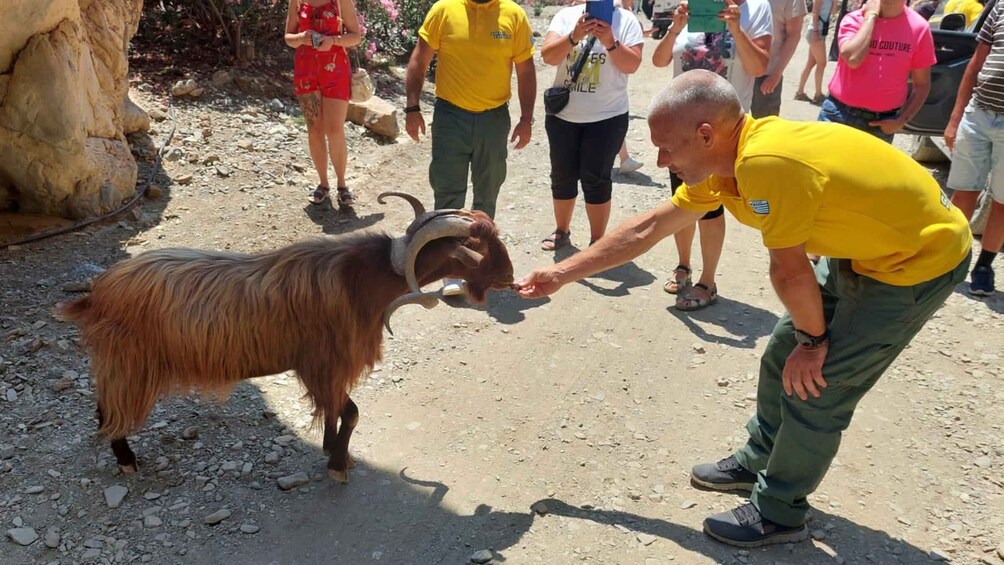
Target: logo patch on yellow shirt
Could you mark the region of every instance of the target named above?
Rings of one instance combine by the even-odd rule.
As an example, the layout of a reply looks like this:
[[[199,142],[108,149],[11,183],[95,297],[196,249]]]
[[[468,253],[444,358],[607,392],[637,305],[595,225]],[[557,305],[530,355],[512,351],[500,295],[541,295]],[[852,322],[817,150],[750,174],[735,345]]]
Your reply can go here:
[[[491,32],[491,36],[495,39],[502,40],[508,40],[512,39],[511,35],[505,31],[497,31]]]
[[[770,206],[768,200],[762,199],[764,200],[750,200],[749,203],[754,213],[761,215],[768,215],[770,212]]]

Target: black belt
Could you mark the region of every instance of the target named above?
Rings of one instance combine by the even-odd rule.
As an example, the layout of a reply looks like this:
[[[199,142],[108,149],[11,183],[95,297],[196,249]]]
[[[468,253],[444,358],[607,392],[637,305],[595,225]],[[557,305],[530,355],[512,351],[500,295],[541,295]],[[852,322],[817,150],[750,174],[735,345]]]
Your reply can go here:
[[[849,114],[866,120],[875,121],[896,117],[899,113],[900,108],[884,112],[877,112],[851,106],[842,102],[831,95],[828,98],[838,109]]]

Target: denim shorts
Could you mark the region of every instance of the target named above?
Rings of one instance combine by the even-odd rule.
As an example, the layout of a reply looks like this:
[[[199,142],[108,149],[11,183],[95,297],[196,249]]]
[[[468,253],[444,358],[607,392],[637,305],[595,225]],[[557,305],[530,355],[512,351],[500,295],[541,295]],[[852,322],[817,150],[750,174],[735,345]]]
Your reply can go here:
[[[992,199],[999,203],[1004,203],[1004,114],[987,110],[976,105],[974,101],[970,101],[961,120],[953,153],[951,168],[947,182],[949,188],[962,191],[980,191],[988,187]]]
[[[821,106],[817,121],[841,123],[854,128],[871,134],[887,142],[891,143],[893,139],[893,135],[884,133],[879,127],[870,126],[868,120],[845,111],[836,105],[830,98],[826,98],[823,102]]]

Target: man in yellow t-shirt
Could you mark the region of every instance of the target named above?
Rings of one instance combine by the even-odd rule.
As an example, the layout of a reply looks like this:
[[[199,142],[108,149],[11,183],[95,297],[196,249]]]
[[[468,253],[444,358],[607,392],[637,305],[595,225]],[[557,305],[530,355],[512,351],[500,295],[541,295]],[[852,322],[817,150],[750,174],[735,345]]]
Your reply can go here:
[[[747,425],[750,437],[745,447],[716,463],[694,466],[691,482],[714,490],[751,490],[750,503],[705,519],[704,531],[719,541],[745,548],[807,539],[806,498],[822,481],[859,401],[966,276],[971,255],[972,238],[963,214],[951,204],[929,173],[898,149],[868,134],[840,124],[819,122],[800,123],[774,118],[756,119],[743,115],[737,94],[724,78],[699,69],[678,76],[654,99],[648,115],[652,141],[659,149],[658,164],[678,174],[685,183],[668,203],[628,221],[590,248],[555,265],[542,268],[517,281],[522,297],[533,298],[550,295],[566,284],[629,261],[721,204],[743,223],[759,230],[770,253],[770,279],[787,312],[777,323],[761,361],[756,414]],[[814,269],[805,253],[825,255]]]
[[[524,9],[511,0],[439,0],[430,9],[419,32],[419,39],[407,67],[406,88],[406,131],[416,143],[426,128],[419,104],[426,72],[434,54],[438,56],[436,70],[436,101],[433,114],[432,151],[429,178],[434,194],[436,209],[465,207],[468,178],[470,172],[473,191],[472,209],[483,211],[494,219],[498,194],[506,177],[507,137],[520,150],[530,142],[536,86],[531,27]],[[515,66],[521,114],[509,137],[511,123],[508,105],[511,94],[511,75]],[[444,279],[444,295],[463,294],[462,280]]]
[[[425,124],[419,105],[424,78],[433,54],[438,56],[436,70],[436,103],[433,116],[433,159],[430,168],[430,181],[436,196],[436,208],[464,208],[469,166],[473,177],[474,207],[493,217],[498,190],[505,178],[506,141],[509,130],[508,102],[511,96],[511,78],[514,67],[517,77],[521,116],[511,135],[518,149],[524,147],[530,140],[533,108],[536,95],[536,84],[531,27],[525,12],[513,0],[440,0],[431,7],[419,32],[419,39],[408,66],[406,89],[407,93],[406,124],[409,135],[418,142],[420,132],[425,134]]]

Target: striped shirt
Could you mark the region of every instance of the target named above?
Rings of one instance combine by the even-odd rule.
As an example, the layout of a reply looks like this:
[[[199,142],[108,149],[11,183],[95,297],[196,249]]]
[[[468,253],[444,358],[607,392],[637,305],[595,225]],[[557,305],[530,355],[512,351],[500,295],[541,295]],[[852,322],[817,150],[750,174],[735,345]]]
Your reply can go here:
[[[992,12],[987,18],[978,35],[978,41],[992,47],[983,67],[979,72],[974,97],[976,104],[982,108],[997,113],[1004,113],[1004,0],[999,0],[994,7]]]

